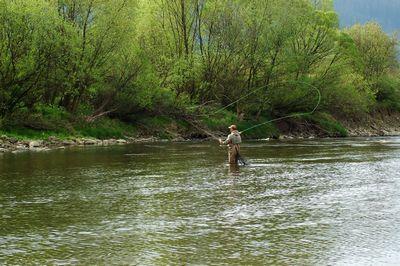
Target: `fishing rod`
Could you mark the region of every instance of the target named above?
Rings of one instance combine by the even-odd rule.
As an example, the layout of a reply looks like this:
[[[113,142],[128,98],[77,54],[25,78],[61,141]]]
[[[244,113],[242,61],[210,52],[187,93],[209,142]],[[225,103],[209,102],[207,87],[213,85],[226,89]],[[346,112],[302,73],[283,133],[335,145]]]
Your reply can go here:
[[[238,133],[240,133],[240,134],[270,123],[286,119],[293,117],[297,117],[306,115],[310,115],[314,113],[318,108],[321,102],[322,96],[320,90],[315,86],[307,82],[301,81],[297,81],[297,82],[305,84],[311,87],[317,92],[318,96],[318,100],[316,106],[310,112],[298,113],[285,116],[278,118],[273,119],[250,127]],[[262,86],[245,95],[241,97],[237,100],[211,113],[206,116],[209,116],[218,113],[226,109],[236,103],[249,96],[253,94],[257,91],[262,89],[266,87],[267,86]],[[191,121],[187,121],[191,124],[198,129],[204,132],[211,137],[216,140],[221,140],[217,136],[203,128]],[[238,155],[237,159],[239,163],[245,166],[249,165],[249,164],[238,152],[237,157]]]

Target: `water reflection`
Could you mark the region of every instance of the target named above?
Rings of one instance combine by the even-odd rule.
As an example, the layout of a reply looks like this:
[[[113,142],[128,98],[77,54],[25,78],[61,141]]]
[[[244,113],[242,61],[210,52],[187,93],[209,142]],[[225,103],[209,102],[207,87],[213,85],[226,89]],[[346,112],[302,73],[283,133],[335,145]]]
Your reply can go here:
[[[135,265],[196,264],[218,265],[309,264],[388,264],[399,261],[400,248],[397,242],[400,236],[397,223],[400,218],[399,172],[400,168],[400,139],[396,138],[254,142],[243,144],[242,151],[251,164],[245,168],[226,165],[226,151],[208,143],[195,143],[139,145],[86,149],[74,149],[41,153],[7,154],[0,157],[0,264],[131,264]]]
[[[229,164],[229,173],[234,176],[239,176],[240,172],[240,166],[237,164]]]

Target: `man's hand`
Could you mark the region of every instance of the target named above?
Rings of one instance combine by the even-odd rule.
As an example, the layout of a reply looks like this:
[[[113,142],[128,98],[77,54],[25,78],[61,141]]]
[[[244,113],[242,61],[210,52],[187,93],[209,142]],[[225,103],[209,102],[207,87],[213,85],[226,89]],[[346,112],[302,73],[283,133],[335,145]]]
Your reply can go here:
[[[219,144],[221,144],[222,146],[223,143],[222,139],[219,139]]]

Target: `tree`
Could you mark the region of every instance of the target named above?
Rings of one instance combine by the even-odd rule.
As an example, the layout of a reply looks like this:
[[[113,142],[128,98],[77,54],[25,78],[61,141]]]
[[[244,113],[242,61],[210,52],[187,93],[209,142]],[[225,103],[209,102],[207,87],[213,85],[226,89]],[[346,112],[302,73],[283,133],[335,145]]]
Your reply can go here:
[[[53,10],[53,6],[49,2],[23,1],[8,1],[2,0],[0,3],[0,110],[0,116],[11,114],[19,107],[30,106],[36,101],[35,96],[40,89],[41,82],[45,77],[48,70],[57,64],[57,54],[62,52],[60,50],[61,45],[58,36],[57,28],[61,26],[61,21],[57,15]]]
[[[371,22],[364,25],[357,24],[346,30],[353,40],[356,46],[358,53],[358,58],[360,59],[361,63],[358,70],[364,77],[375,91],[378,91],[377,83],[382,76],[389,74],[389,72],[397,67],[397,46],[398,42],[396,36],[388,36],[382,29],[380,25],[374,22]]]
[[[135,14],[135,7],[136,1],[128,0],[118,0],[114,1],[108,0],[99,1],[89,0],[64,0],[58,2],[58,9],[60,14],[67,23],[73,26],[76,30],[76,45],[71,54],[71,60],[67,63],[71,66],[69,76],[72,78],[71,83],[72,90],[66,92],[62,97],[61,105],[71,112],[75,112],[83,99],[89,96],[90,88],[99,83],[107,82],[105,77],[120,55],[119,53],[128,42],[132,40],[131,35],[133,32],[132,14]]]

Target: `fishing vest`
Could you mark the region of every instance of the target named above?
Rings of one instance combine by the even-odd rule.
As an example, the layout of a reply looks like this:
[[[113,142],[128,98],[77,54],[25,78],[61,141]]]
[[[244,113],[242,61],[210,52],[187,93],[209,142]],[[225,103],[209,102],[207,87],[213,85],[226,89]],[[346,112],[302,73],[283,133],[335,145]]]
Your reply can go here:
[[[231,144],[240,144],[242,142],[240,134],[238,131],[235,131],[231,133],[228,137],[229,141],[230,139]]]

